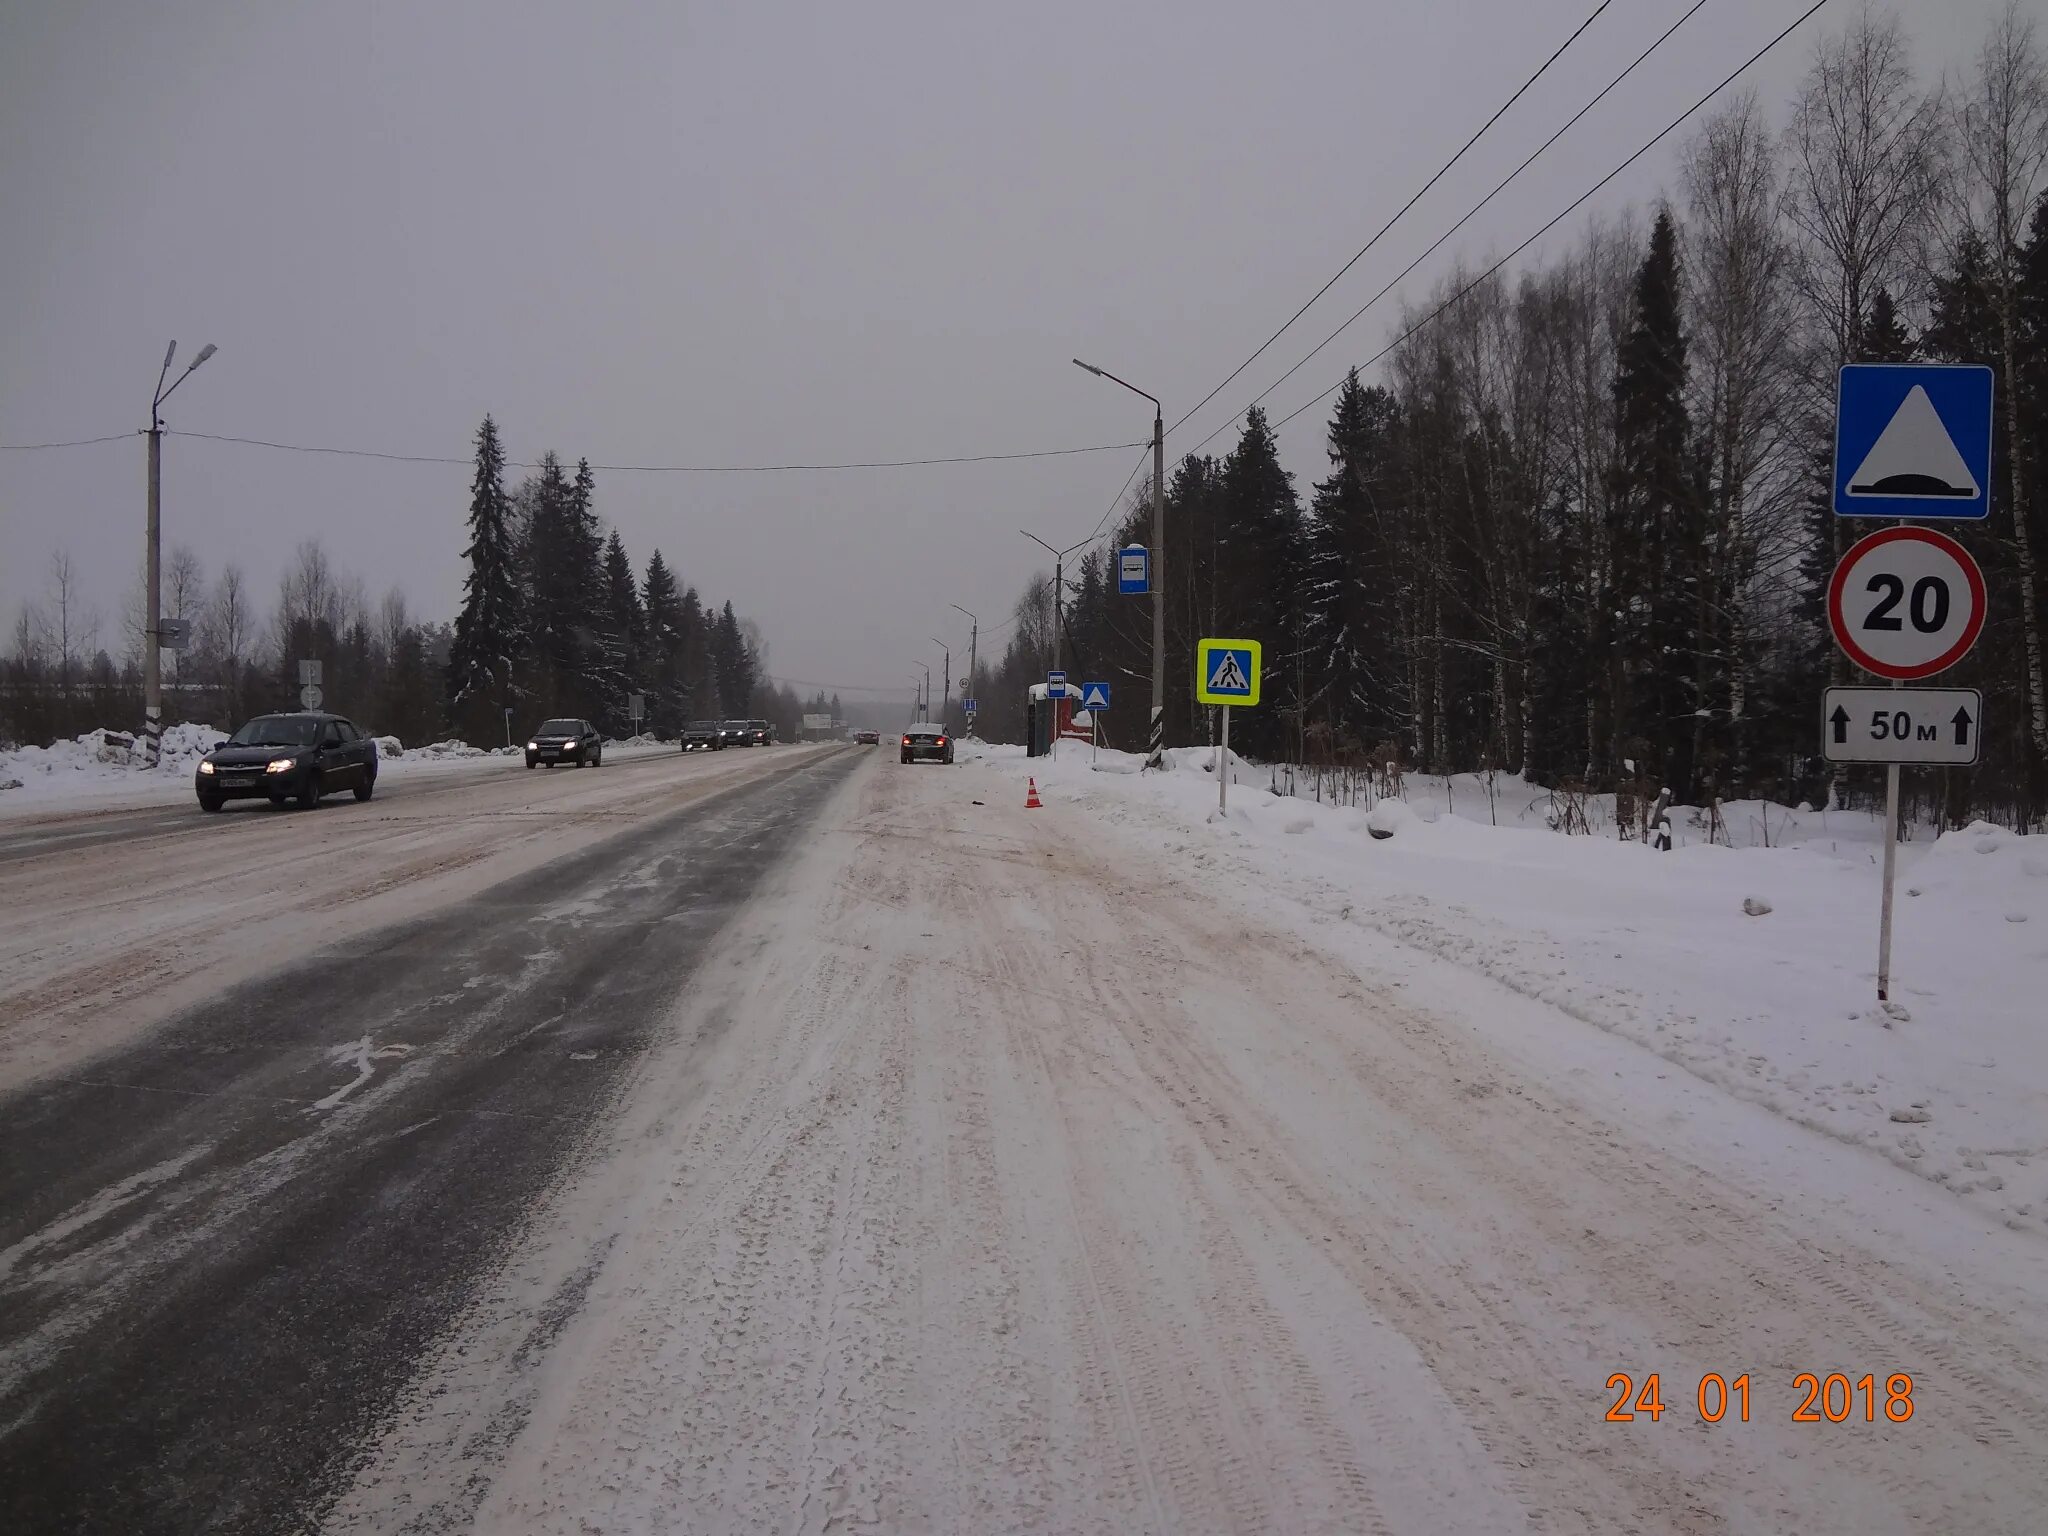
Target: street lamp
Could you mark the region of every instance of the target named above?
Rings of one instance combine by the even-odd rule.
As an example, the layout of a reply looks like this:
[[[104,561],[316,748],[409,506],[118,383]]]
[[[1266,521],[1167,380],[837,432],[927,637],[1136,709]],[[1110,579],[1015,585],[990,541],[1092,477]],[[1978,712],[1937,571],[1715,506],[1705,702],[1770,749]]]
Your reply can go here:
[[[929,669],[928,662],[920,661],[913,661],[913,666],[921,669],[923,676],[923,685],[920,705],[914,707],[914,719],[920,711],[924,719],[929,721]]]
[[[970,654],[969,668],[963,679],[963,694],[967,700],[973,701],[972,689],[978,661],[978,617],[956,603],[948,605],[971,619]],[[973,717],[970,713],[967,717],[969,735],[971,735]]]
[[[153,768],[159,762],[162,727],[161,677],[160,548],[161,408],[172,392],[218,350],[213,343],[206,344],[167,389],[163,383],[177,349],[175,339],[167,347],[153,399],[148,439],[146,590],[146,624],[144,660],[146,763]]]
[[[1063,624],[1063,563],[1065,556],[1085,547],[1095,541],[1092,536],[1064,549],[1058,549],[1035,534],[1019,529],[1021,535],[1045,548],[1055,556],[1055,622],[1053,671],[1061,670]]]
[[[945,723],[950,702],[950,649],[946,641],[931,636],[933,642],[941,646],[944,659],[942,676],[941,707],[941,724]]]
[[[1155,407],[1153,438],[1153,530],[1149,560],[1153,602],[1153,672],[1148,756],[1145,767],[1163,768],[1163,743],[1165,622],[1163,548],[1164,509],[1163,415],[1157,398],[1109,372],[1075,358],[1074,362],[1085,371],[1117,384],[1151,401]]]

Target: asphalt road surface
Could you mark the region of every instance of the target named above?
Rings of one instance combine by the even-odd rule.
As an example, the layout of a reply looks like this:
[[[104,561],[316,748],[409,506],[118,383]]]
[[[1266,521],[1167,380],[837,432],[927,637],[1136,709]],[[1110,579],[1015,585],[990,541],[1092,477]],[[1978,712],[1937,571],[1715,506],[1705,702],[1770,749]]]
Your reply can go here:
[[[621,808],[599,838],[451,903],[356,933],[194,1003],[135,1037],[29,1077],[0,1097],[0,1524],[20,1532],[287,1531],[313,1522],[416,1360],[510,1241],[536,1194],[573,1165],[705,949],[863,755],[802,752],[735,765],[687,805]],[[192,819],[157,811],[110,818],[87,839],[189,833]],[[51,862],[71,844],[17,834],[13,853]],[[452,787],[428,792],[451,814],[464,797]]]

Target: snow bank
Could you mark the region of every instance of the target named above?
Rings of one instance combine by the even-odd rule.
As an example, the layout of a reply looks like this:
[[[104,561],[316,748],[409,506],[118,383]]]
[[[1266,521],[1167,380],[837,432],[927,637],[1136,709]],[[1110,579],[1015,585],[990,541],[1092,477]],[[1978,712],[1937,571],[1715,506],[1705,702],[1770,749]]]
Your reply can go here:
[[[188,786],[199,759],[225,738],[223,733],[204,726],[181,723],[164,731],[160,760],[153,769],[146,765],[146,750],[140,736],[101,728],[48,747],[31,746],[0,753],[0,795],[8,806],[32,802],[38,806],[75,798],[88,800],[153,784]]]
[[[1379,970],[1412,968],[1420,986],[1444,963],[1546,1004],[1741,1099],[1909,1169],[2025,1229],[2048,1233],[2048,1042],[2040,999],[2048,994],[2048,841],[1985,824],[1901,844],[1891,1009],[1874,997],[1882,827],[1869,814],[1794,810],[1755,802],[1723,805],[1721,836],[1710,846],[1704,814],[1674,809],[1675,850],[1665,854],[1614,834],[1611,802],[1582,804],[1607,822],[1604,836],[1553,832],[1550,794],[1505,776],[1406,777],[1401,798],[1338,806],[1272,790],[1272,770],[1246,764],[1226,821],[1214,821],[1213,750],[1170,751],[1168,774],[1092,773],[1086,750],[1037,759],[975,743],[962,760],[1017,781],[1033,773],[1052,818],[1069,817],[1074,837],[1117,837],[1184,863],[1254,920],[1323,946],[1352,931]],[[1104,752],[1103,763],[1134,770],[1141,758]]]

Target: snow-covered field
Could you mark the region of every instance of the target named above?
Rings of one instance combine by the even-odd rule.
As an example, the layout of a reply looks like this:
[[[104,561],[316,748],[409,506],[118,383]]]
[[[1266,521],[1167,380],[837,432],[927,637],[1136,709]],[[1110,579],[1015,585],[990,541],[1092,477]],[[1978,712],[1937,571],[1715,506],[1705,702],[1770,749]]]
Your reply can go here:
[[[2048,1152],[2023,1113],[2040,1054],[2016,1020],[2041,958],[1977,948],[1998,975],[1977,984],[1929,962],[1925,930],[1900,949],[1914,1017],[1886,1026],[1864,1003],[1869,872],[1834,853],[1650,852],[1440,820],[1369,840],[1359,820],[1251,792],[1213,824],[1214,784],[1193,760],[1149,780],[973,749],[953,769],[873,760],[702,965],[620,1107],[430,1361],[328,1527],[352,1533],[1134,1532],[1503,1533],[2039,1533],[2048,1486],[2048,1248],[2026,1192]],[[1928,910],[1988,912],[2041,886],[2016,847],[1965,842],[1911,861]],[[1806,1371],[1880,1383],[1873,1417],[1794,1422]],[[1607,1423],[1613,1373],[1660,1374],[1663,1418]],[[1750,1383],[1750,1414],[1705,1423],[1695,1389],[1709,1371]],[[1967,1164],[2008,1119],[2003,1190]],[[1912,1417],[1887,1420],[1881,1386],[1911,1372]],[[1998,921],[1983,946],[2041,929]],[[1947,1190],[1915,1173],[1954,1157]],[[1929,1121],[1892,1122],[1924,1097]]]
[[[110,810],[191,800],[194,774],[200,758],[226,738],[222,732],[183,723],[166,729],[160,761],[153,769],[140,761],[131,734],[103,729],[46,748],[33,746],[0,752],[0,817],[80,809]],[[379,778],[409,779],[451,772],[477,773],[524,766],[518,749],[481,749],[456,740],[406,748],[393,737],[379,737]],[[606,755],[616,760],[676,751],[675,745],[641,737],[607,743]]]
[[[1274,796],[1270,771],[1239,762],[1225,822],[1218,822],[1212,750],[1175,751],[1171,775],[1138,775],[1139,758],[1063,746],[1058,761],[1025,761],[1020,749],[972,748],[973,760],[1019,795],[1027,775],[1094,834],[1130,839],[1212,871],[1218,899],[1315,933],[1346,924],[1398,941],[1380,963],[1400,968],[1402,949],[1441,959],[1646,1048],[1724,1092],[1897,1163],[2024,1229],[2048,1233],[2048,840],[1985,825],[1901,845],[1890,1008],[1875,1000],[1882,822],[1866,813],[1803,811],[1745,801],[1723,809],[1734,848],[1708,845],[1698,811],[1677,808],[1671,853],[1615,839],[1610,805],[1592,807],[1605,835],[1567,836],[1547,829],[1548,795],[1509,777],[1408,778],[1405,799],[1367,811]],[[1395,835],[1375,840],[1366,825],[1375,815]]]

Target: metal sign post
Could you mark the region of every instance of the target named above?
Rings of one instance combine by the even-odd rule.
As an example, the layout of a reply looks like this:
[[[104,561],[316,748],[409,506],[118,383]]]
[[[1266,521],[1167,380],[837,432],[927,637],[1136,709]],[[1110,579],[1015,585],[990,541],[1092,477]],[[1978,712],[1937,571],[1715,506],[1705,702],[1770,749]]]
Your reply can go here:
[[[1258,641],[1222,638],[1206,638],[1198,640],[1196,690],[1197,702],[1221,707],[1220,751],[1217,767],[1219,779],[1219,815],[1227,813],[1227,791],[1230,774],[1229,757],[1229,725],[1231,705],[1254,706],[1260,704],[1262,679],[1262,644]]]
[[[1987,590],[1976,562],[1957,541],[1929,529],[1901,525],[1860,538],[1842,557],[1828,585],[1829,628],[1845,656],[1866,672],[1890,681],[1889,689],[1829,688],[1823,699],[1823,756],[1830,762],[1882,762],[1887,770],[1877,978],[1878,1001],[1889,1002],[1901,765],[1967,766],[1978,761],[1984,704],[1977,690],[1907,689],[1903,685],[1942,673],[1969,653],[1985,626]],[[1993,434],[1993,375],[1982,365],[1845,365],[1838,377],[1833,503],[1836,516],[1960,520],[1988,516]]]

